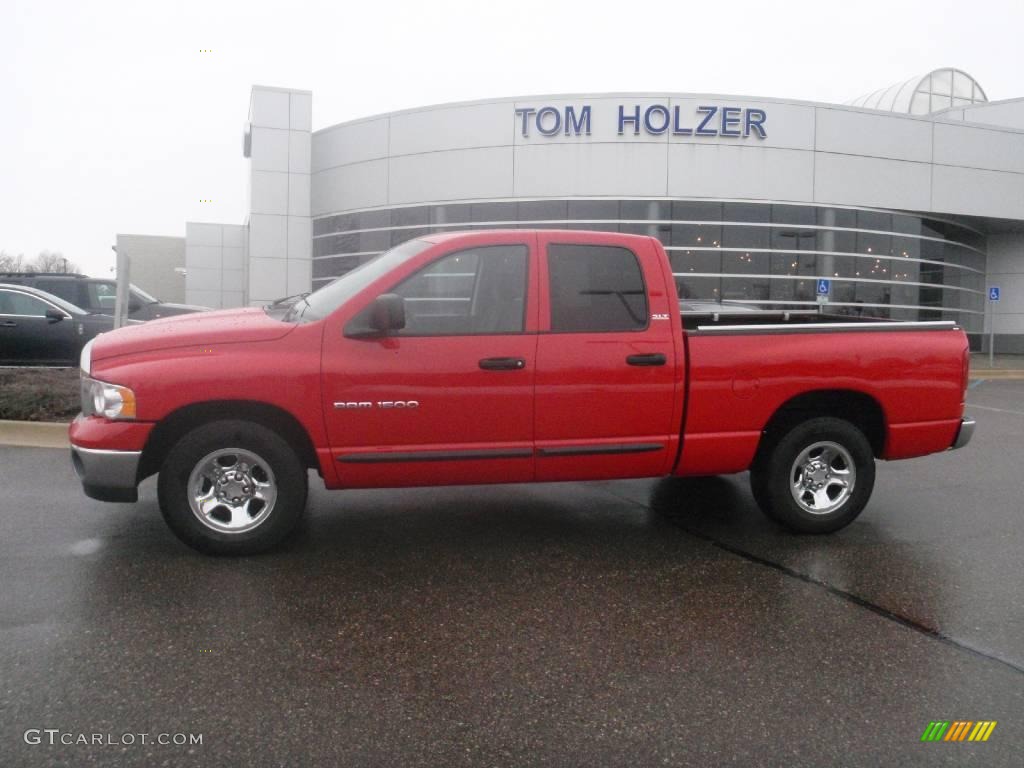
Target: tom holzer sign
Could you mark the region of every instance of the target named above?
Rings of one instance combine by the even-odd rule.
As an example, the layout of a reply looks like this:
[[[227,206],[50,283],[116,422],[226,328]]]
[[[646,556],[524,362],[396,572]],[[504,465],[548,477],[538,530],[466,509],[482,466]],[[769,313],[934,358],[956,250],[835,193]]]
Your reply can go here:
[[[694,136],[766,139],[767,115],[765,109],[712,105],[701,105],[691,112],[679,105],[671,107],[660,104],[647,106],[619,104],[617,112],[617,131],[619,135],[655,135]],[[545,106],[537,108],[525,107],[515,109],[517,124],[525,138],[533,131],[542,136],[578,136],[591,134],[592,114],[591,105],[563,107]]]

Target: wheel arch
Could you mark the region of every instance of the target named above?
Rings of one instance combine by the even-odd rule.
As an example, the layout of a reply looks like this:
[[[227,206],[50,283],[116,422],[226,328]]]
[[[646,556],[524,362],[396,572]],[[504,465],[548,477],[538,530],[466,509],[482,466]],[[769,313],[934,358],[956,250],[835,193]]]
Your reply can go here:
[[[274,431],[294,447],[299,458],[305,467],[319,469],[313,442],[307,431],[294,415],[275,405],[254,401],[218,400],[190,404],[174,411],[159,422],[150,434],[142,453],[139,467],[138,480],[143,479],[158,472],[171,449],[185,434],[200,426],[214,421],[239,419],[260,424]]]
[[[775,411],[763,427],[756,455],[760,458],[767,447],[797,424],[818,417],[834,417],[850,422],[865,434],[876,458],[880,457],[884,450],[887,433],[887,422],[884,410],[876,398],[861,391],[846,389],[823,389],[805,392],[790,398]]]

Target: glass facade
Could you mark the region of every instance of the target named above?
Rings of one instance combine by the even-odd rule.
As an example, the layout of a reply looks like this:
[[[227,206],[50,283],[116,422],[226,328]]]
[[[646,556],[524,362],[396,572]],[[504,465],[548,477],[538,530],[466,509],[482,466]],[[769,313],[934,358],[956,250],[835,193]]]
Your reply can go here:
[[[668,251],[680,296],[692,300],[747,304],[767,308],[805,308],[816,305],[817,278],[832,280],[830,308],[839,313],[906,320],[952,319],[974,334],[981,331],[985,296],[985,238],[958,223],[892,211],[766,203],[651,200],[582,200],[548,199],[428,205],[350,213],[316,218],[313,223],[313,281],[316,288],[387,249],[423,234],[494,228],[584,229],[656,236]]]

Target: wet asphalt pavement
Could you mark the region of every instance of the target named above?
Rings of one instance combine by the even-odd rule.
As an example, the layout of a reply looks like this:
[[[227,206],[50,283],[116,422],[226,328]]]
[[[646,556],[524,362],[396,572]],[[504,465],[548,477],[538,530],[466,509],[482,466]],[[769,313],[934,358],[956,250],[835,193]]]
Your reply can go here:
[[[967,450],[880,466],[874,498],[858,522],[832,537],[797,537],[784,533],[757,513],[743,476],[695,480],[326,493],[315,479],[307,522],[287,547],[263,557],[230,560],[202,557],[177,542],[159,517],[153,479],[144,483],[139,505],[107,505],[83,498],[64,451],[0,447],[0,765],[543,765],[560,766],[717,765],[1020,765],[1024,738],[1024,478],[1024,381],[976,384],[969,394],[980,429]],[[931,720],[998,720],[987,743],[920,743]],[[202,745],[141,744],[142,732],[151,743],[161,734],[202,734]],[[55,743],[25,744],[28,729],[58,729]],[[83,735],[118,742],[133,733],[135,744],[59,744]]]

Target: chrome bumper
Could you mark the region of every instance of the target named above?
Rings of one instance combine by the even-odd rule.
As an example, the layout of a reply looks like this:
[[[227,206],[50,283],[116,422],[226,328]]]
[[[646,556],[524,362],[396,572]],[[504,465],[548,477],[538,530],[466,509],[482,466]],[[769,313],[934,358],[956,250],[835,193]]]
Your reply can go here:
[[[975,420],[966,417],[962,418],[960,426],[955,439],[950,449],[958,449],[967,445],[970,441],[974,432],[976,424]]]
[[[90,449],[71,445],[71,460],[76,473],[81,481],[86,495],[97,500],[117,502],[133,502],[137,500],[137,475],[141,451],[125,451]]]

